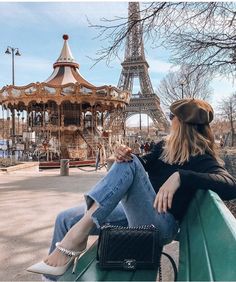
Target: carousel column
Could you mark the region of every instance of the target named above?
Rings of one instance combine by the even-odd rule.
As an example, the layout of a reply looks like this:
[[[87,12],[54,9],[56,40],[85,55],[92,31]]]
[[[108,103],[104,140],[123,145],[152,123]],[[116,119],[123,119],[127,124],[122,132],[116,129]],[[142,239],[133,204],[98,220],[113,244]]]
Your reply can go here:
[[[9,142],[11,134],[10,129],[10,113],[9,113],[10,111],[7,105],[7,130],[8,128],[7,133],[8,145],[8,147],[7,152],[9,157],[10,155],[10,150],[11,152],[10,148],[10,144]],[[11,145],[12,147],[12,144]]]
[[[62,104],[58,105],[58,128],[59,126],[58,135],[58,141],[59,155],[59,159],[61,159],[61,105]]]
[[[40,108],[40,125],[42,128],[44,123],[43,120],[43,109],[41,105]]]
[[[19,139],[20,131],[20,110],[18,110],[17,113],[17,136]]]
[[[24,135],[24,131],[25,115],[25,110],[22,111],[21,123],[21,127],[22,143],[23,143],[22,148],[23,148],[22,155],[23,160],[25,160],[25,146]]]
[[[80,103],[79,106],[79,125],[82,129],[83,131],[83,114],[82,107],[82,103]]]
[[[83,120],[83,129],[85,129],[86,122],[85,117],[85,111],[82,112]]]
[[[76,107],[76,125],[79,126],[80,126],[80,107],[77,102],[75,103]]]
[[[96,130],[98,123],[98,119],[99,117],[97,111],[97,106],[95,105],[93,110],[94,114],[94,130],[95,128],[94,132],[96,132]]]
[[[68,159],[61,159],[60,148],[61,150],[61,126],[62,122],[61,118],[62,108],[60,103],[58,106],[58,128],[59,126],[58,135],[59,151],[60,167],[60,175],[63,176],[69,176],[69,164],[70,160]]]
[[[35,109],[36,108],[32,109],[32,127],[35,127],[36,113]]]
[[[15,109],[13,108],[11,109],[12,123],[12,155],[15,156],[16,144],[16,140],[15,136],[16,138],[15,133],[16,135],[15,128]]]
[[[25,113],[23,109],[22,113],[21,122],[21,134],[23,138],[24,127],[24,125],[25,115],[24,117]]]
[[[104,126],[104,114],[102,109],[101,116],[101,125],[103,129]]]
[[[28,160],[29,158],[29,154],[30,154],[29,150],[29,146],[30,142],[29,137],[30,127],[31,129],[30,124],[30,117],[29,113],[30,109],[29,111],[29,107],[27,104],[26,111],[26,116],[25,120],[26,118],[25,124],[26,122],[26,127],[25,129],[27,133],[26,134],[25,146],[25,150],[27,158]]]
[[[33,108],[31,104],[28,109],[28,114],[27,112],[28,120],[28,128],[29,128],[33,129]]]
[[[26,112],[26,130],[28,133],[30,125],[29,118],[29,109],[27,105]]]
[[[123,114],[122,123],[123,129],[123,133],[125,139],[126,137],[126,118],[125,114]]]
[[[45,127],[46,123],[45,120],[45,103],[43,103],[43,108],[42,117],[42,121],[43,131],[45,131]]]
[[[3,144],[1,145],[5,146],[4,133],[4,114],[3,105],[1,105],[2,119],[2,125],[0,129],[0,138],[4,139],[3,140]],[[1,148],[1,150],[3,150],[0,155],[0,157],[5,157],[4,150],[4,148]]]
[[[2,134],[3,136],[4,141],[5,139],[5,122],[4,111],[4,107],[5,106],[1,105],[2,109],[2,113],[3,125],[2,130],[3,130]]]
[[[93,151],[96,150],[95,146],[94,135],[95,129],[94,131],[95,127],[95,122],[94,122],[96,119],[96,109],[94,107],[93,105],[91,108],[92,117],[91,120],[91,131],[92,147],[92,154],[93,156],[95,152]]]

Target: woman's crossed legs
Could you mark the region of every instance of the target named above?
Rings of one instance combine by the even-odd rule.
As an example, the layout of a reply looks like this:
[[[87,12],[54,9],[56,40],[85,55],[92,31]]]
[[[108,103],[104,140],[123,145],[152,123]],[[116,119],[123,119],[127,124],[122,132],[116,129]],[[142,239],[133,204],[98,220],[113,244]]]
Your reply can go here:
[[[121,201],[129,226],[136,226],[153,224],[159,228],[160,232],[160,240],[162,244],[166,244],[172,240],[177,232],[178,226],[171,214],[167,213],[158,214],[156,210],[152,207],[156,194],[150,182],[146,172],[137,157],[133,156],[133,162],[115,163],[106,176],[95,185],[85,196],[87,206],[87,210],[83,217],[75,224],[71,223],[72,227],[62,240],[60,244],[64,248],[75,251],[82,251],[86,246],[88,236],[95,227],[99,227],[106,222],[108,218],[116,208],[120,201]],[[53,247],[51,249],[52,253],[44,260],[48,265],[55,266],[60,266],[67,263],[68,257]],[[122,209],[120,215],[123,215]]]

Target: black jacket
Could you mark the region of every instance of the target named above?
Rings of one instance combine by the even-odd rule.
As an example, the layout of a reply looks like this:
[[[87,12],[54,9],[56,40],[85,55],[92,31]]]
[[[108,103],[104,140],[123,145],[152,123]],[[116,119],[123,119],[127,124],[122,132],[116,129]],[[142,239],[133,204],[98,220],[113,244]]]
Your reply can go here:
[[[163,149],[164,142],[162,141],[155,145],[153,149],[150,153],[139,158],[148,174],[153,187],[157,193],[159,189],[162,185],[174,172],[178,171],[180,175],[181,184],[174,196],[171,209],[169,210],[177,220],[181,220],[189,204],[197,189],[202,189],[204,190],[209,189],[215,192],[220,196],[222,200],[228,200],[236,198],[236,179],[230,175],[211,155],[207,154],[191,157],[189,161],[180,166],[176,164],[172,165],[165,163],[159,159]]]

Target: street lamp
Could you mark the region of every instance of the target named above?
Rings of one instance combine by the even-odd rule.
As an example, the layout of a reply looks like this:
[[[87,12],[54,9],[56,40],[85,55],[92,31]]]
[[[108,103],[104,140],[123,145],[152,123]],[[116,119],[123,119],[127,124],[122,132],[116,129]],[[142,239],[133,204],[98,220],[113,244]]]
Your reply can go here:
[[[14,57],[17,56],[21,56],[21,55],[18,48],[13,48],[15,47],[8,46],[5,52],[5,54],[12,55],[12,85],[15,85],[15,66]],[[12,109],[12,138],[13,136],[12,141],[12,145],[13,151],[12,149],[12,154],[15,155],[15,111],[16,110]]]
[[[12,55],[12,85],[15,85],[15,77],[14,62],[14,57],[17,56],[21,56],[21,55],[18,48],[15,48],[8,46],[5,52],[5,54]]]

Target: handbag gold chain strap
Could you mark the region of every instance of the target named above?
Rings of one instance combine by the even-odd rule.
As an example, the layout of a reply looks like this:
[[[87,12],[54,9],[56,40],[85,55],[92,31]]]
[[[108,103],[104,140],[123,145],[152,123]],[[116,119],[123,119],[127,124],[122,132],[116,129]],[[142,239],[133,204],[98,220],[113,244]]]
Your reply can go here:
[[[122,230],[154,230],[158,229],[152,224],[153,225],[143,225],[135,227],[134,227],[118,226],[106,224],[107,225],[104,225],[100,228],[102,229],[117,228],[115,229]]]

